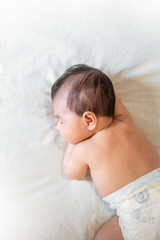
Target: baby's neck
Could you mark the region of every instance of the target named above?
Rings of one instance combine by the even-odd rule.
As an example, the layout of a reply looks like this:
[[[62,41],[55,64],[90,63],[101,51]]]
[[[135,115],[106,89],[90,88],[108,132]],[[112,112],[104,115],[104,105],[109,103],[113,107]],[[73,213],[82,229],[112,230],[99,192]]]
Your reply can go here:
[[[111,117],[98,117],[97,125],[95,130],[97,131],[95,132],[98,132],[108,128],[111,124],[113,120],[113,118]]]

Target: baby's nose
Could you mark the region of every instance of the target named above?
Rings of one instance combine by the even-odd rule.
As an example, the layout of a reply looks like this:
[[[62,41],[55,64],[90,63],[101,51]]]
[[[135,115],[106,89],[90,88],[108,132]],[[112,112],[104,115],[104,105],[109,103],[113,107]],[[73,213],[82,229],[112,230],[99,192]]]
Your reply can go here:
[[[56,126],[57,130],[59,131],[60,130],[60,126],[59,121]]]

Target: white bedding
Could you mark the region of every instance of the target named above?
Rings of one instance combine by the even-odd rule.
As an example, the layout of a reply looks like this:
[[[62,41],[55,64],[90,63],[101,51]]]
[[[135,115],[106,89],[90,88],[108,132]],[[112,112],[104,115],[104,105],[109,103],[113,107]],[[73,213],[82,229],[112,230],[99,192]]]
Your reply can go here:
[[[61,166],[65,143],[58,134],[55,127],[55,119],[49,114],[51,107],[50,88],[57,77],[68,67],[77,63],[83,63],[102,69],[113,81],[116,92],[130,111],[137,124],[160,153],[160,26],[159,1],[153,0],[144,1],[110,0],[58,0],[34,0],[30,1],[20,0],[1,0],[0,26],[1,35],[0,44],[0,240],[92,240],[97,229],[114,214],[99,196],[91,180],[87,178],[81,181],[72,181],[64,177],[61,171]]]

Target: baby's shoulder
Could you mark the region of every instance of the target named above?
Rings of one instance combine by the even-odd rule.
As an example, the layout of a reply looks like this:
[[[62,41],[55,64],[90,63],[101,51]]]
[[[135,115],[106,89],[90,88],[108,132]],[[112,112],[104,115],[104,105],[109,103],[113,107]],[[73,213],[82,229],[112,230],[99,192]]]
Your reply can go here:
[[[99,142],[96,136],[95,135],[91,137],[90,138],[85,140],[81,142],[76,145],[77,150],[77,154],[80,154],[87,160],[85,161],[89,163],[90,160],[94,158],[98,155],[99,155],[99,148],[98,146]]]

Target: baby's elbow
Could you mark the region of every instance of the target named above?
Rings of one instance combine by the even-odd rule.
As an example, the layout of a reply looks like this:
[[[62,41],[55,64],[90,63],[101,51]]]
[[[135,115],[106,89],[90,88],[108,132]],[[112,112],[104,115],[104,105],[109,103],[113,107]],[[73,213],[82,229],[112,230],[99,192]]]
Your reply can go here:
[[[82,173],[78,172],[80,173],[71,170],[63,169],[63,174],[68,178],[74,180],[80,180],[84,178],[86,174],[87,173]]]
[[[63,176],[67,177],[65,178],[73,179],[72,175],[63,169],[63,173],[62,171]]]

